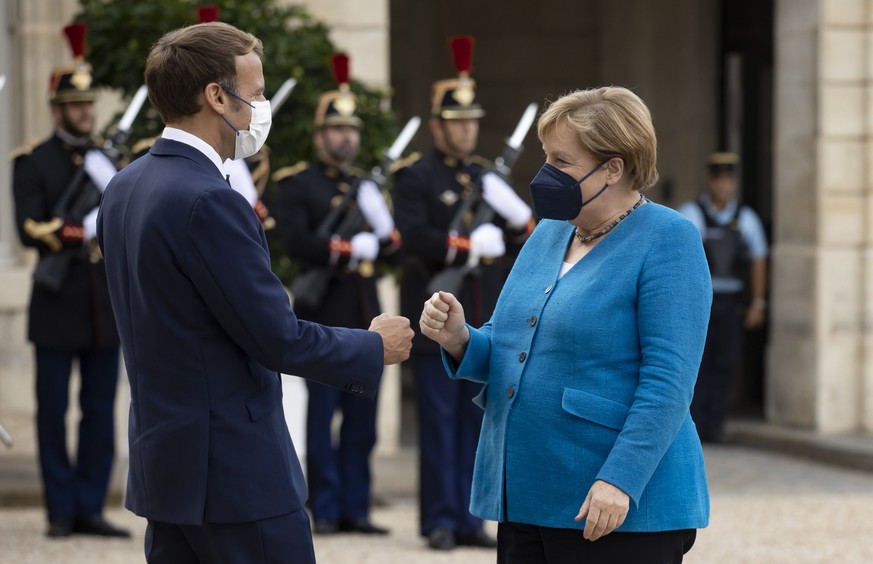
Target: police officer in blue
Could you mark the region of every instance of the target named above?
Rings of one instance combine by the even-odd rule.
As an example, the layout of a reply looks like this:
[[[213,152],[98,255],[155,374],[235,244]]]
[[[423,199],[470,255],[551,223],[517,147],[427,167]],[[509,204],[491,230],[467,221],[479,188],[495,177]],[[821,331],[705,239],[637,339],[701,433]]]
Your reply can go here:
[[[477,263],[455,290],[472,325],[479,327],[489,319],[509,268],[508,259],[528,237],[532,212],[503,179],[493,172],[493,163],[473,154],[478,140],[479,119],[485,115],[476,95],[475,82],[470,76],[473,38],[462,35],[452,40],[458,77],[433,83],[429,125],[435,148],[423,158],[404,161],[395,173],[393,192],[396,222],[404,241],[404,267],[401,289],[401,311],[417,320],[424,302],[430,297],[428,286],[445,269]],[[481,384],[447,378],[436,343],[420,335],[418,324],[413,324],[416,334],[411,358],[414,372],[419,421],[419,461],[420,531],[433,550],[449,550],[457,546],[496,547],[496,541],[484,531],[482,521],[469,513],[473,466],[483,411],[471,401],[481,391]],[[477,222],[484,205],[492,208],[494,213],[488,221]]]
[[[371,319],[381,313],[376,284],[378,261],[392,261],[400,247],[400,239],[386,202],[378,186],[352,165],[359,151],[362,121],[358,114],[356,100],[348,85],[348,58],[338,53],[332,60],[339,88],[322,94],[316,110],[314,142],[319,160],[311,165],[305,162],[278,170],[272,177],[278,184],[276,215],[278,232],[287,255],[301,263],[304,276],[318,270],[326,273],[323,284],[323,295],[318,298],[303,294],[304,286],[292,285],[292,293],[296,292],[294,310],[300,318],[332,326],[367,329]],[[309,393],[307,419],[307,481],[315,534],[324,535],[346,532],[383,535],[389,531],[372,523],[369,518],[371,495],[370,456],[376,442],[377,402],[353,396],[321,384],[307,381]],[[333,440],[331,422],[337,410],[343,415],[338,440]]]
[[[737,179],[738,155],[730,152],[716,152],[707,158],[708,181],[707,190],[697,201],[685,203],[679,210],[697,226],[701,234],[712,278],[713,300],[705,348],[691,406],[691,413],[702,442],[720,442],[724,440],[724,420],[732,378],[741,355],[744,330],[758,329],[764,324],[766,310],[767,262],[768,247],[762,224],[757,213],[737,200]]]
[[[52,136],[34,148],[19,150],[14,160],[13,187],[17,225],[21,243],[39,252],[28,316],[28,339],[35,344],[37,414],[36,418],[39,460],[49,523],[47,535],[56,539],[76,533],[118,537],[129,537],[128,531],[111,526],[102,516],[114,457],[114,404],[118,380],[119,340],[110,304],[103,259],[95,242],[97,206],[103,190],[117,170],[114,162],[101,150],[93,137],[96,91],[91,88],[91,68],[84,60],[85,27],[80,24],[65,27],[76,61],[75,65],[54,69],[50,84],[50,100],[55,129]],[[82,415],[78,428],[76,456],[68,456],[66,422],[72,366],[75,359],[82,379],[79,400]]]

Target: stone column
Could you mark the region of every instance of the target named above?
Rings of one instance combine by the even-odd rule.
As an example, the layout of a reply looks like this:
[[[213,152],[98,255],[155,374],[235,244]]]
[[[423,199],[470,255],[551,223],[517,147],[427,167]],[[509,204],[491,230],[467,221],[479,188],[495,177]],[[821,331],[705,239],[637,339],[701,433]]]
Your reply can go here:
[[[11,165],[6,155],[21,141],[20,133],[23,80],[20,69],[26,66],[16,55],[21,52],[17,47],[16,35],[20,27],[20,10],[17,1],[0,5],[0,74],[6,75],[6,83],[0,94],[0,159],[0,422],[12,433],[18,448],[28,449],[33,440],[33,434],[28,426],[34,410],[32,395],[32,360],[29,346],[25,340],[27,303],[29,292],[29,271],[22,261],[15,225],[11,183]]]
[[[765,414],[770,422],[832,433],[871,429],[871,399],[863,400],[866,380],[871,381],[869,328],[873,319],[873,304],[868,289],[873,271],[870,259],[872,209],[870,205],[872,146],[869,139],[871,130],[869,37],[871,28],[869,3],[859,0],[778,0],[776,7],[775,226],[772,259],[772,318]]]
[[[12,139],[13,107],[11,102],[17,77],[13,71],[13,61],[9,55],[12,51],[13,40],[10,30],[14,24],[12,20],[16,15],[7,5],[0,11],[0,75],[5,76],[5,84],[0,92],[0,123],[5,124],[0,130],[0,271],[8,271],[18,263],[15,228],[14,227],[10,181],[11,169],[9,161],[6,157],[12,148]]]
[[[330,38],[338,48],[348,53],[351,59],[350,69],[352,78],[358,79],[373,87],[387,87],[390,83],[389,54],[389,0],[295,0],[291,1],[281,0],[285,3],[303,4],[313,15],[330,26]]]

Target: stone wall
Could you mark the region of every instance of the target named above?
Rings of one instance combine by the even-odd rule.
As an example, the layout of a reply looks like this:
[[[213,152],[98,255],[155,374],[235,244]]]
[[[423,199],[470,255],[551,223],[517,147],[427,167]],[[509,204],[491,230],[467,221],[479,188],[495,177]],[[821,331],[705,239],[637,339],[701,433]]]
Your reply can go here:
[[[777,2],[776,56],[775,243],[773,250],[773,281],[767,417],[773,423],[808,428],[827,433],[873,430],[873,362],[870,332],[873,309],[871,302],[871,203],[869,195],[873,182],[871,133],[873,129],[870,42],[873,13],[870,4],[862,0],[782,0]]]

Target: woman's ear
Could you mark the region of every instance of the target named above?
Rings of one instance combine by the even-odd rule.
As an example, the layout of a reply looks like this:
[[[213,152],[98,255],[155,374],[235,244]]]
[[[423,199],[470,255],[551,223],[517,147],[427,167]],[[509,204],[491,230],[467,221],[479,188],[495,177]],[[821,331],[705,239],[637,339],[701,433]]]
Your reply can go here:
[[[618,157],[613,157],[608,161],[606,166],[607,176],[607,181],[611,184],[616,184],[620,182],[623,176],[624,170],[624,162],[622,158]]]

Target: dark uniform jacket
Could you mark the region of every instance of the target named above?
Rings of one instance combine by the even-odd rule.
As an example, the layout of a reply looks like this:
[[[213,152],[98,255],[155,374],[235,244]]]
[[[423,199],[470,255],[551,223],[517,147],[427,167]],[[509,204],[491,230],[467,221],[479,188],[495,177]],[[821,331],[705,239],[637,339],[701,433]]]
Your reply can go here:
[[[334,229],[328,235],[318,234],[319,227],[334,207],[340,204],[354,183],[360,179],[360,171],[353,169],[350,175],[321,162],[311,165],[303,163],[277,171],[273,178],[278,182],[277,202],[270,208],[277,218],[277,226],[285,253],[291,258],[300,261],[303,273],[306,269],[332,266],[333,272],[321,307],[309,309],[295,303],[295,311],[302,318],[329,325],[357,328],[368,328],[372,318],[381,313],[376,287],[377,273],[371,264],[355,270],[349,268],[350,256],[346,254],[331,254],[331,240]],[[392,261],[397,256],[398,240],[380,240],[380,253],[378,259]],[[358,232],[371,230],[362,216],[361,221],[347,232],[338,234],[342,240],[347,241]],[[340,214],[334,228],[343,222],[345,214]]]
[[[469,191],[468,185],[479,182],[490,164],[487,160],[475,156],[459,161],[434,149],[430,154],[395,172],[393,192],[396,225],[404,241],[404,264],[401,288],[401,314],[413,321],[412,325],[416,332],[413,352],[435,352],[438,348],[435,342],[421,336],[418,322],[424,302],[430,297],[427,288],[432,277],[447,266],[460,266],[466,264],[469,252],[464,251],[450,252],[448,245],[449,226]],[[473,275],[468,275],[458,298],[464,308],[466,320],[477,328],[490,318],[510,266],[509,262],[517,253],[528,234],[526,229],[509,229],[500,215],[494,215],[492,223],[503,228],[507,254],[495,260],[482,260]],[[469,237],[472,217],[483,202],[479,200],[463,223],[461,233]]]
[[[22,244],[39,250],[40,261],[57,252],[70,254],[69,265],[60,288],[56,292],[34,283],[30,304],[28,339],[39,346],[64,350],[74,350],[117,346],[119,341],[110,303],[103,261],[95,245],[82,241],[81,218],[61,217],[57,220],[54,207],[63,196],[83,160],[85,149],[71,146],[55,135],[32,150],[19,155],[14,161],[13,184],[17,227]]]

